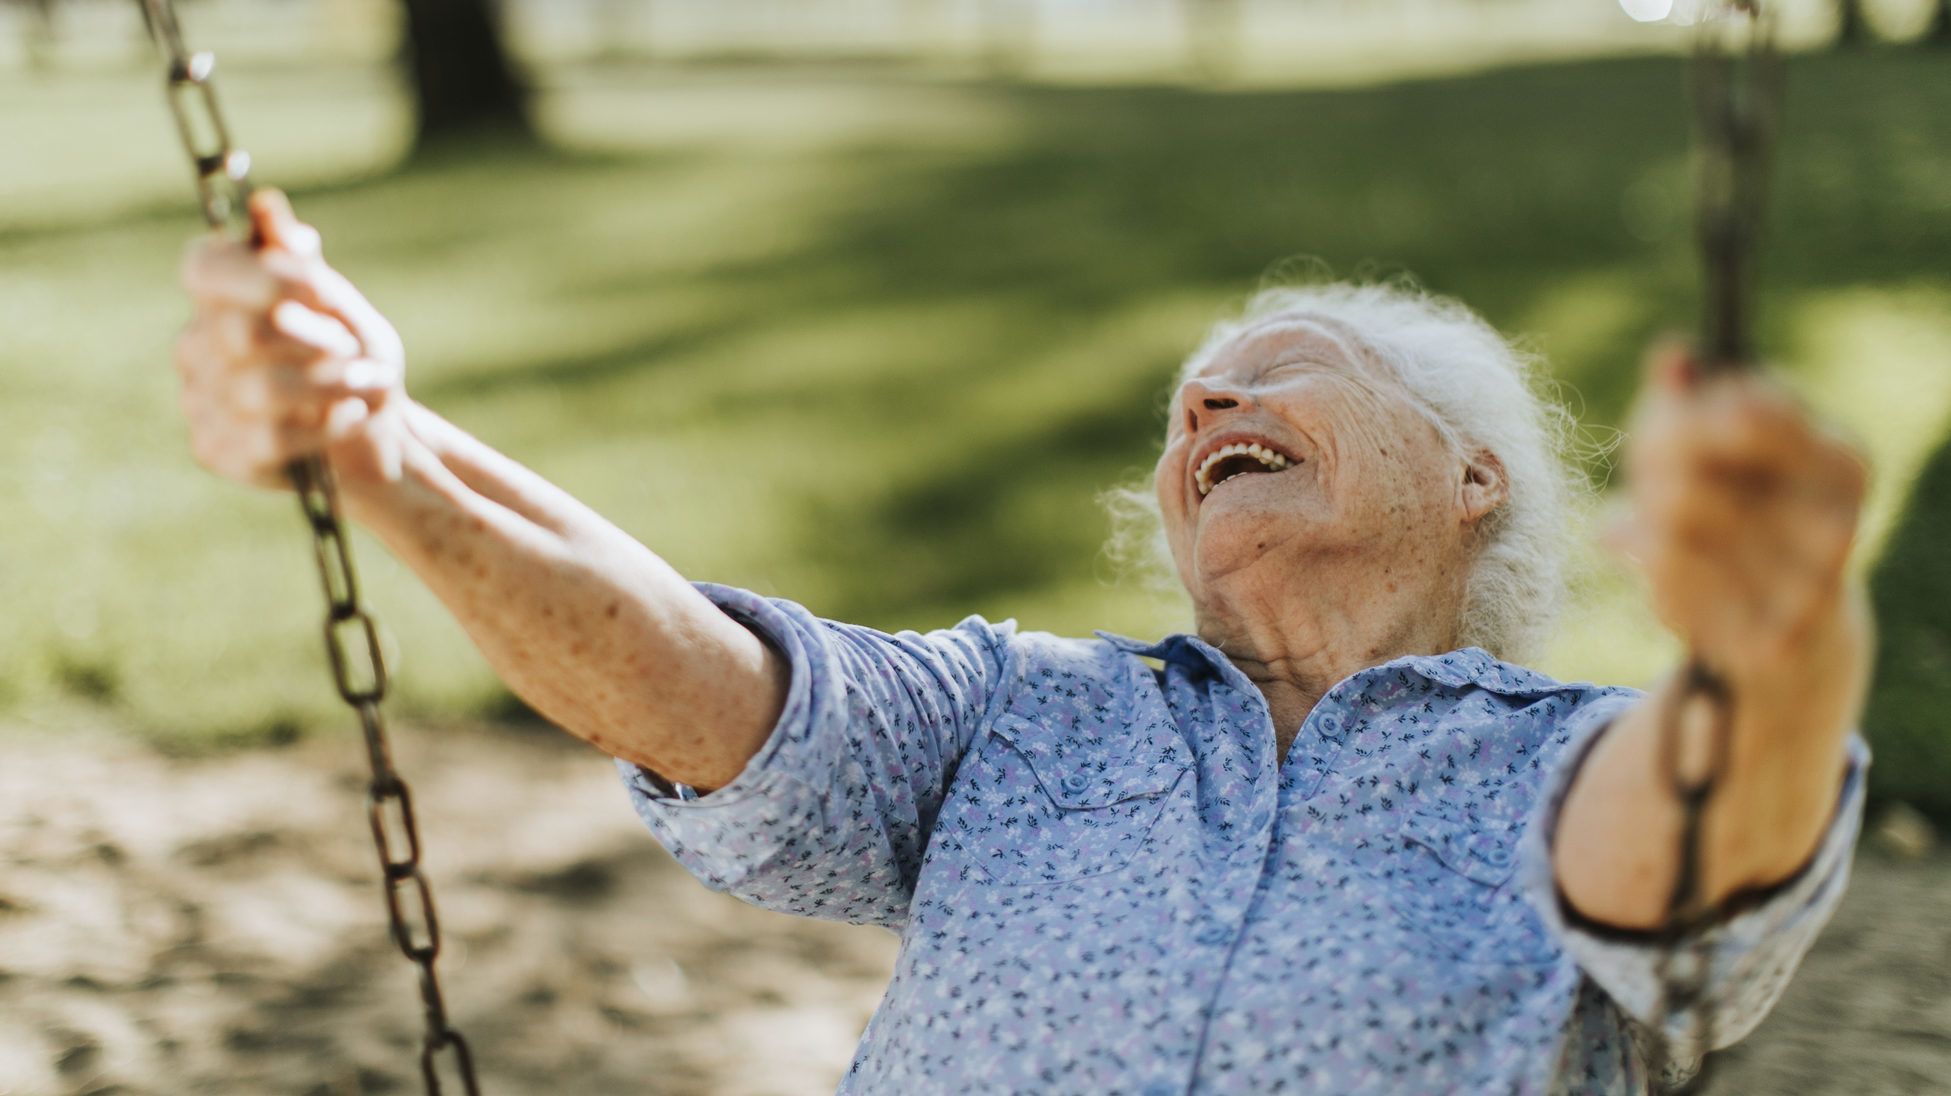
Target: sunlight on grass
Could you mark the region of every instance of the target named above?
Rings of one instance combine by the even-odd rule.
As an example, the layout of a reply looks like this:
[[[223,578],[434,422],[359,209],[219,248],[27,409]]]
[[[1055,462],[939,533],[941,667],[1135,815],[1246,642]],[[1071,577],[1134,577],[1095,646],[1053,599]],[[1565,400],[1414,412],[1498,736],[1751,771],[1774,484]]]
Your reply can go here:
[[[1951,287],[1921,281],[1910,286],[1813,292],[1801,295],[1787,308],[1789,337],[1782,353],[1798,391],[1867,452],[1874,473],[1853,569],[1867,573],[1901,512],[1922,463],[1951,428],[1951,369],[1946,369],[1946,348],[1951,346]],[[1589,547],[1578,567],[1588,578],[1544,665],[1562,676],[1647,683],[1670,667],[1679,654],[1678,645],[1659,628],[1634,580],[1617,564]],[[1617,317],[1624,298],[1579,293],[1581,311],[1571,329],[1603,332],[1608,312]]]
[[[1835,419],[1868,454],[1873,476],[1855,563],[1863,571],[1874,562],[1910,494],[1911,486],[1924,460],[1951,428],[1951,283],[1921,282],[1872,290],[1857,288],[1810,295],[1795,309],[1793,356],[1806,364],[1802,388],[1818,408]]]
[[[1638,582],[1619,561],[1608,558],[1589,540],[1583,543],[1573,565],[1579,580],[1558,632],[1538,666],[1562,680],[1627,684],[1646,689],[1675,664],[1681,654],[1680,645],[1659,625]]]
[[[541,121],[564,147],[600,152],[659,149],[760,151],[778,156],[839,145],[974,148],[1005,143],[1022,122],[996,100],[972,96],[956,84],[917,81],[898,95],[888,94],[886,87],[849,79],[821,79],[817,73],[772,72],[755,66],[646,79],[640,71],[571,70],[555,83],[542,105]]]
[[[1530,340],[1595,432],[1618,424],[1647,338],[1693,318],[1693,260],[1684,213],[1683,69],[1664,58],[1525,67],[1348,90],[1240,91],[959,83],[933,75],[746,65],[567,71],[544,111],[573,151],[493,150],[361,180],[396,154],[399,105],[352,71],[235,73],[240,122],[270,179],[296,182],[298,210],[323,228],[330,254],[402,328],[416,396],[589,502],[692,574],[800,599],[819,612],[886,628],[946,626],[971,612],[1071,635],[1099,627],[1149,637],[1184,626],[1183,605],[1111,579],[1098,492],[1142,475],[1156,455],[1166,383],[1200,334],[1286,257],[1310,254],[1341,273],[1407,268]],[[319,662],[315,581],[291,500],[224,487],[192,467],[176,417],[167,343],[186,315],[173,270],[196,221],[150,86],[100,73],[28,93],[34,114],[0,118],[35,159],[0,174],[0,502],[1,710],[59,727],[77,711],[105,711],[178,748],[343,726]],[[1770,335],[1819,400],[1867,438],[1879,469],[1869,548],[1885,534],[1911,472],[1951,422],[1942,262],[1951,89],[1926,59],[1829,58],[1798,71],[1802,154],[1782,167],[1786,232],[1768,269]],[[501,691],[452,621],[413,578],[361,537],[367,588],[398,649],[402,714],[461,715],[502,710]],[[1544,668],[1565,676],[1645,682],[1674,656],[1625,576],[1599,565]],[[1898,163],[1889,186],[1837,185],[1839,167]],[[99,123],[114,149],[67,147],[61,135]],[[1898,117],[1876,106],[1901,90],[1917,109]]]
[[[64,74],[59,81],[0,71],[0,147],[8,150],[0,176],[0,233],[49,224],[93,225],[118,212],[148,208],[176,208],[191,199],[193,182],[161,89],[160,63],[141,57],[124,70]],[[266,178],[286,181],[360,178],[389,167],[406,147],[410,118],[391,80],[380,69],[307,65],[294,68],[225,70],[222,79],[227,120]]]
[[[1547,362],[1601,360],[1632,356],[1639,334],[1663,321],[1673,324],[1675,317],[1659,315],[1646,293],[1649,271],[1612,268],[1570,275],[1548,288],[1513,326],[1514,332],[1527,333]],[[1582,417],[1584,399],[1578,391],[1569,387],[1559,393],[1561,401]]]

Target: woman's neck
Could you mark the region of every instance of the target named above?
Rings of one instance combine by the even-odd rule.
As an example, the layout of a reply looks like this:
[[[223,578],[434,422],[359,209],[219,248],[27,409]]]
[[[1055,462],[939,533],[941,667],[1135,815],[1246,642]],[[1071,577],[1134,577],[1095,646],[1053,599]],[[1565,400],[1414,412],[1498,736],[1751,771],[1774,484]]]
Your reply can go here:
[[[1197,609],[1198,634],[1222,652],[1262,693],[1272,718],[1279,755],[1283,759],[1305,720],[1325,693],[1352,674],[1406,655],[1442,653],[1455,648],[1461,597],[1421,586],[1411,589],[1388,583],[1359,590],[1348,584],[1310,580],[1305,591],[1289,588],[1268,596],[1209,597]]]

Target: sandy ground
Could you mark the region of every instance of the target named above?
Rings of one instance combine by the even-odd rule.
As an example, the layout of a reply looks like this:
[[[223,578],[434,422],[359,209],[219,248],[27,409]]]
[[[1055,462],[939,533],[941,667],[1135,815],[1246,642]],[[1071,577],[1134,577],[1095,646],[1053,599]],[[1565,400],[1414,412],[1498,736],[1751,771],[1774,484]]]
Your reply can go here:
[[[44,1094],[416,1093],[417,1004],[409,969],[387,941],[364,816],[357,746],[345,739],[199,761],[168,760],[109,735],[63,740],[36,735],[7,741],[0,795],[0,1096]],[[474,1045],[486,1089],[494,1094],[790,1094],[831,1092],[887,976],[895,941],[880,930],[818,924],[755,911],[697,886],[641,831],[603,759],[544,731],[409,729],[401,734],[399,761],[415,786],[448,948],[442,967],[457,1020]],[[1851,897],[1773,1018],[1728,1057],[1713,1092],[1871,1095],[1951,1091],[1951,858],[1905,864],[1865,851]]]

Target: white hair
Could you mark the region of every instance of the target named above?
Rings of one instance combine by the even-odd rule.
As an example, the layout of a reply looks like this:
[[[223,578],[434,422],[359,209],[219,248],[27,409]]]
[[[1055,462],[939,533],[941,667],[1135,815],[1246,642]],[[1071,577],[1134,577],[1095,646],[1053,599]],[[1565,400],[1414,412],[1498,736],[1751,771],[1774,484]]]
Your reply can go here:
[[[1460,457],[1487,450],[1503,466],[1509,497],[1481,526],[1484,538],[1467,583],[1459,630],[1460,646],[1481,646],[1503,660],[1533,658],[1549,636],[1567,596],[1567,555],[1576,500],[1587,492],[1584,478],[1565,458],[1577,429],[1571,415],[1541,391],[1540,361],[1515,347],[1467,306],[1400,281],[1361,284],[1333,283],[1279,286],[1257,292],[1236,317],[1217,323],[1180,369],[1180,382],[1202,370],[1223,347],[1246,331],[1274,322],[1303,319],[1328,325],[1402,385]],[[1141,542],[1154,560],[1170,560],[1150,483],[1109,491],[1105,499],[1117,526],[1113,555],[1132,560]]]

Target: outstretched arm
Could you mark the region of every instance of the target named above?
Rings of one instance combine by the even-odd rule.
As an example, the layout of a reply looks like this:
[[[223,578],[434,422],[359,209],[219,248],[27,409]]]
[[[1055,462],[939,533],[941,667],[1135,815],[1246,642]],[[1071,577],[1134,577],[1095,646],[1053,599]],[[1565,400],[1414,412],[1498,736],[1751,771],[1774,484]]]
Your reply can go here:
[[[653,552],[566,493],[415,403],[400,416],[401,468],[396,478],[348,482],[342,490],[350,515],[378,535],[450,609],[507,685],[546,717],[606,752],[704,790],[729,784],[764,743],[784,704],[785,666],[777,653],[710,602]]]
[[[1616,545],[1644,570],[1659,616],[1728,684],[1732,699],[1728,763],[1703,820],[1702,896],[1709,904],[1784,881],[1809,862],[1836,814],[1846,763],[1845,743],[1862,710],[1873,639],[1864,597],[1844,573],[1865,487],[1861,457],[1816,425],[1784,392],[1758,377],[1699,380],[1686,354],[1672,350],[1657,357],[1627,456],[1633,516],[1615,535]],[[1667,719],[1676,717],[1681,675],[1675,675],[1605,732],[1585,758],[1559,813],[1553,848],[1554,871],[1565,901],[1586,918],[1631,931],[1663,929],[1679,866],[1678,846],[1682,817],[1660,746]],[[1696,702],[1681,721],[1684,771],[1698,774],[1705,762],[1710,721]]]
[[[387,321],[321,258],[317,233],[296,221],[280,194],[260,191],[251,211],[263,244],[257,249],[212,237],[194,246],[184,268],[197,316],[179,343],[177,357],[193,449],[204,466],[233,480],[280,487],[289,461],[321,452],[331,461],[348,514],[382,539],[451,610],[506,684],[542,714],[608,753],[705,790],[729,784],[764,744],[785,702],[786,670],[780,655],[705,598],[655,554],[572,497],[407,398],[400,341]]]

